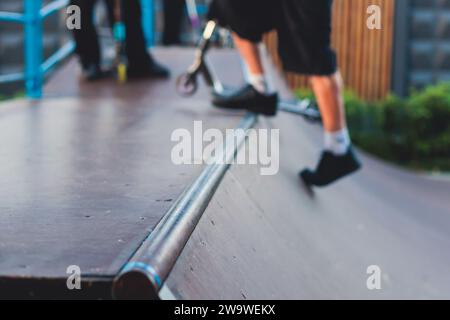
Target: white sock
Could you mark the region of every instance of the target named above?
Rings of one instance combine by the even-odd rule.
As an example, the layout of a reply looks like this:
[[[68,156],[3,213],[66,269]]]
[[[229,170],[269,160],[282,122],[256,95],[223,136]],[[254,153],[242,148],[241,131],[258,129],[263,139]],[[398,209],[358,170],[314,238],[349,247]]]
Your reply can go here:
[[[260,93],[263,94],[267,94],[269,90],[268,88],[268,84],[264,75],[262,74],[250,74],[249,72],[247,81]]]
[[[351,145],[351,141],[347,127],[340,130],[335,132],[325,132],[324,137],[324,144],[325,150],[330,152],[337,156],[345,155],[348,151],[348,150]]]

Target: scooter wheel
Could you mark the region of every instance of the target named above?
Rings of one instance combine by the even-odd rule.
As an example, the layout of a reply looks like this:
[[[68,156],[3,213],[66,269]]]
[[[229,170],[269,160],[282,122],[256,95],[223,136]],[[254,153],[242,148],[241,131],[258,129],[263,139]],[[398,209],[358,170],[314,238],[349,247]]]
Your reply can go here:
[[[177,92],[181,95],[187,97],[191,96],[195,94],[198,88],[198,84],[197,81],[196,76],[190,73],[184,73],[177,78],[176,86],[177,88]]]

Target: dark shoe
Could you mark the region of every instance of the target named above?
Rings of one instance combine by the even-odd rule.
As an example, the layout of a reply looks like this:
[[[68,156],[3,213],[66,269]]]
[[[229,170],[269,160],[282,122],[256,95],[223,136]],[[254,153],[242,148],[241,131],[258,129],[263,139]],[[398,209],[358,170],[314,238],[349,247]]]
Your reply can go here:
[[[337,156],[327,151],[323,152],[320,162],[315,172],[308,169],[303,170],[300,174],[300,176],[307,185],[312,186],[323,187],[328,185],[360,169],[361,168],[361,164],[350,147],[348,151],[344,156]]]
[[[92,64],[84,68],[83,69],[82,73],[83,77],[86,81],[95,81],[104,78],[106,75],[106,73],[102,71],[102,70],[99,65]]]
[[[160,78],[164,79],[170,77],[170,72],[167,68],[160,64],[156,62],[152,62],[146,67],[129,67],[128,71],[127,73],[129,78]]]
[[[214,93],[213,98],[213,104],[217,107],[227,109],[238,110],[242,109],[268,116],[276,116],[278,105],[278,94],[273,94],[267,95],[259,93],[252,85],[247,85],[236,91],[229,93]]]

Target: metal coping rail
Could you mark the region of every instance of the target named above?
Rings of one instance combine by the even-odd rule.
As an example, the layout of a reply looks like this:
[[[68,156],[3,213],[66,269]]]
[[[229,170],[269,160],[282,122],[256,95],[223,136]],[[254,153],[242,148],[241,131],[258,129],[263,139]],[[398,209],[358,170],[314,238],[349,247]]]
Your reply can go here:
[[[247,113],[241,121],[234,135],[226,137],[226,143],[218,151],[196,180],[187,188],[170,209],[125,265],[114,281],[112,294],[114,299],[159,299],[159,292],[200,220],[237,153],[245,142],[248,132],[255,124],[258,117],[252,113]],[[220,159],[226,161],[216,161]]]

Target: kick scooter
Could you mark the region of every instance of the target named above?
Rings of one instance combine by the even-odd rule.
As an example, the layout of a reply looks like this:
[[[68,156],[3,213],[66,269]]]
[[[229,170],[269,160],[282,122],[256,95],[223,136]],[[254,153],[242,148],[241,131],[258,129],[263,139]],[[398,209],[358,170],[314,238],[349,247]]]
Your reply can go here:
[[[220,81],[214,76],[205,58],[211,44],[211,39],[216,28],[216,21],[209,21],[204,30],[202,38],[196,50],[194,63],[189,67],[188,71],[179,76],[177,80],[177,92],[184,97],[189,97],[195,94],[198,89],[198,76],[201,75],[204,79],[208,87],[212,88],[214,91],[219,93],[224,91],[224,88]]]
[[[207,23],[207,24],[199,44],[196,50],[194,63],[189,68],[187,71],[179,76],[176,83],[177,91],[179,94],[185,97],[189,97],[195,94],[198,89],[198,76],[202,76],[207,86],[211,88],[213,92],[222,93],[226,90],[222,84],[213,73],[206,60],[206,55],[210,47],[212,37],[218,26],[216,21],[212,20]],[[279,102],[278,110],[300,115],[310,122],[321,122],[321,117],[320,113],[311,100],[307,99],[293,102],[283,101]]]

